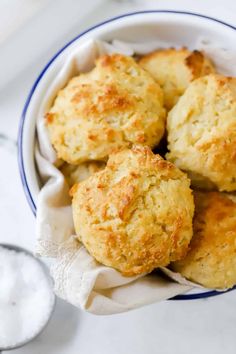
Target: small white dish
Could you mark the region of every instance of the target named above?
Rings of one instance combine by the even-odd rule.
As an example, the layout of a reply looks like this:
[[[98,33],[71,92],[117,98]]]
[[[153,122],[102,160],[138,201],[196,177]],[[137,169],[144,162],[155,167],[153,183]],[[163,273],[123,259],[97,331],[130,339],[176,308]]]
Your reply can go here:
[[[0,247],[7,250],[12,251],[19,254],[23,254],[32,259],[34,263],[36,263],[42,271],[43,277],[48,285],[48,297],[47,301],[49,302],[49,308],[48,312],[43,321],[38,328],[38,330],[33,332],[33,334],[25,339],[19,342],[17,341],[15,344],[2,347],[0,345],[0,353],[3,351],[7,351],[15,349],[20,348],[27,344],[33,340],[40,335],[47,326],[51,318],[55,308],[56,301],[56,297],[53,291],[53,281],[51,277],[48,269],[42,261],[36,257],[29,251],[21,247],[15,245],[7,244],[0,244]],[[29,322],[32,320],[30,317]]]
[[[194,44],[198,42],[199,38],[205,38],[210,42],[216,43],[221,50],[229,51],[235,46],[236,34],[236,27],[216,19],[198,14],[193,13],[165,10],[151,10],[122,15],[99,24],[92,27],[77,36],[64,46],[47,64],[38,77],[33,86],[26,101],[23,111],[20,123],[18,141],[18,153],[19,167],[23,186],[27,199],[34,214],[36,214],[37,204],[37,200],[40,189],[40,185],[34,158],[34,152],[36,133],[36,119],[38,110],[42,99],[46,90],[60,69],[62,64],[69,53],[77,46],[92,38],[106,41],[110,41],[114,39],[130,42],[135,42],[160,41],[164,43],[169,43],[174,47],[180,47],[185,46],[194,49]],[[186,294],[175,297],[181,299],[193,299],[217,295],[223,292],[219,292],[206,290],[201,291],[198,289]]]

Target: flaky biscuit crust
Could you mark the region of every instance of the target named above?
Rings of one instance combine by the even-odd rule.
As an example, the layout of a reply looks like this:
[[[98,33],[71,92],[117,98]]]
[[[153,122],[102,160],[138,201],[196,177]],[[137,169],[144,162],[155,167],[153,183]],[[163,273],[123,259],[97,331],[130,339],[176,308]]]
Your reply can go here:
[[[194,234],[190,244],[190,250],[184,259],[173,264],[172,267],[175,271],[179,272],[188,279],[209,288],[217,288],[221,289],[230,288],[236,284],[236,204],[231,197],[225,194],[217,192],[195,192],[195,213],[193,225]]]
[[[236,190],[236,79],[226,77],[219,75],[212,74],[196,80],[190,85],[175,107],[169,112],[167,121],[168,141],[168,148],[170,152],[166,155],[167,159],[174,163],[181,169],[188,172],[195,186],[203,188],[216,188],[221,191],[232,191]]]
[[[139,61],[140,65],[152,75],[160,85],[163,90],[165,107],[169,110],[176,104],[180,96],[184,93],[186,89],[193,80],[204,75],[210,74],[215,71],[213,64],[209,59],[204,56],[202,52],[196,50],[192,52],[186,48],[177,49],[171,48],[156,51],[146,55]]]
[[[138,65],[133,58],[117,54],[103,56],[97,59],[95,68],[91,72],[80,75],[71,79],[67,85],[59,92],[51,109],[45,116],[51,142],[57,152],[59,158],[71,164],[77,164],[91,160],[106,160],[111,152],[115,149],[123,147],[129,147],[133,144],[140,144],[152,147],[157,145],[164,133],[166,113],[163,107],[163,92],[152,76]]]
[[[87,161],[89,162],[85,162],[78,165],[73,165],[66,163],[63,164],[60,168],[60,170],[64,176],[66,181],[69,186],[70,187],[71,187],[75,184],[80,182],[86,179],[96,172],[100,171],[105,168],[106,164],[106,163],[99,161]]]
[[[122,274],[128,276],[151,272],[155,268],[169,264],[173,260],[180,259],[186,253],[192,234],[192,219],[194,207],[192,194],[189,186],[190,182],[185,174],[178,169],[172,164],[164,160],[158,155],[154,155],[148,147],[136,146],[131,149],[126,149],[115,153],[110,156],[106,168],[73,187],[71,192],[73,196],[72,205],[75,228],[78,236],[92,256],[101,263],[119,270]]]

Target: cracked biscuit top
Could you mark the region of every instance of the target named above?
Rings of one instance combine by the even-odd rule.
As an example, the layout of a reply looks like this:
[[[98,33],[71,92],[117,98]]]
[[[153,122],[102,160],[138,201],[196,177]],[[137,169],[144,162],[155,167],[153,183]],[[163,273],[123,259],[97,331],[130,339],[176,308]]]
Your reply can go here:
[[[169,113],[167,120],[168,142],[168,148],[170,152],[167,155],[167,159],[174,163],[181,169],[187,172],[192,180],[193,185],[203,188],[216,188],[221,191],[232,191],[236,190],[236,78],[225,77],[220,75],[212,74],[195,80],[190,85],[175,107]]]
[[[185,258],[171,265],[172,269],[180,273],[185,277],[193,282],[198,283],[208,288],[214,288],[223,289],[230,288],[236,284],[236,202],[235,197],[217,192],[195,192],[194,195],[196,210],[193,223],[193,237],[190,243],[190,250]]]
[[[158,144],[164,133],[165,125],[165,110],[163,106],[163,92],[152,76],[138,65],[133,58],[117,54],[103,56],[97,59],[95,68],[90,72],[78,75],[70,80],[66,87],[60,90],[50,110],[45,116],[51,142],[55,149],[59,158],[71,164],[77,164],[91,160],[106,161],[112,150],[123,147],[129,147],[133,144],[139,144],[153,147]]]
[[[191,51],[186,48],[177,49],[171,48],[169,49],[161,49],[146,55],[139,61],[140,65],[152,75],[160,85],[164,93],[164,101],[165,107],[169,110],[176,104],[180,96],[184,93],[186,89],[193,80],[204,75],[210,74],[215,71],[213,64],[209,59],[205,57],[203,53],[197,50]]]
[[[165,266],[174,260],[178,260],[186,254],[192,235],[192,220],[194,208],[192,192],[189,186],[190,182],[186,175],[173,165],[158,155],[154,155],[148,147],[135,146],[131,149],[124,149],[110,155],[106,168],[73,187],[71,193],[73,197],[72,206],[74,222],[77,235],[92,256],[101,263],[119,270],[123,274],[129,276],[150,272],[160,266]]]

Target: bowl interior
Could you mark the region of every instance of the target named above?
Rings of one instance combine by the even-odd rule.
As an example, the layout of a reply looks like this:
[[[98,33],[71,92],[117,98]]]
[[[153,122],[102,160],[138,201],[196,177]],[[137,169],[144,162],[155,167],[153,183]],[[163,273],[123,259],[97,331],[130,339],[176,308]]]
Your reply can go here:
[[[40,184],[34,158],[34,150],[36,139],[36,119],[40,104],[43,99],[45,91],[48,87],[60,69],[67,55],[79,45],[91,38],[109,41],[116,39],[126,41],[135,42],[160,41],[160,46],[167,46],[179,47],[186,46],[192,49],[197,49],[196,44],[201,38],[211,43],[216,47],[221,49],[231,51],[235,44],[235,40],[236,28],[223,22],[200,15],[173,11],[146,11],[142,12],[124,15],[107,21],[93,27],[79,35],[74,39],[63,47],[50,61],[42,71],[31,90],[25,105],[20,125],[19,134],[19,163],[21,176],[26,195],[33,212],[36,213],[37,198],[40,190]]]
[[[73,50],[82,43],[91,38],[95,38],[110,41],[114,39],[135,42],[160,41],[160,45],[179,47],[184,46],[194,49],[199,38],[203,38],[212,43],[217,47],[230,50],[233,46],[235,41],[235,31],[232,27],[217,21],[197,15],[173,12],[164,12],[153,11],[149,12],[125,15],[118,18],[107,21],[88,30],[78,36],[58,52],[46,66],[36,81],[32,89],[28,98],[24,109],[19,132],[19,158],[21,175],[27,197],[34,212],[36,211],[37,197],[40,189],[40,185],[38,176],[34,161],[35,129],[36,119],[40,103],[47,88],[60,68],[65,58],[69,52]]]

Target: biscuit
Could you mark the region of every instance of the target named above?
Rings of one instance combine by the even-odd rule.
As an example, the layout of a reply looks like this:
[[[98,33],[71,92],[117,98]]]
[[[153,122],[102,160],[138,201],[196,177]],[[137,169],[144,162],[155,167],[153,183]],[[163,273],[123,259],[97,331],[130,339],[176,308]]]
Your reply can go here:
[[[77,164],[91,160],[105,161],[113,150],[122,147],[129,147],[135,143],[152,147],[158,144],[164,133],[166,113],[163,107],[163,91],[151,76],[135,62],[133,58],[117,54],[103,56],[97,59],[95,68],[89,73],[82,74],[71,79],[64,89],[59,92],[51,109],[45,116],[51,142],[57,152],[58,157],[71,164]]]
[[[236,78],[230,78],[218,75],[212,74],[195,80],[190,85],[175,107],[169,112],[167,122],[168,148],[170,152],[166,155],[167,159],[175,164],[181,169],[188,172],[194,186],[208,189],[212,187],[221,191],[232,191],[236,189]]]
[[[63,164],[60,168],[61,171],[64,176],[66,181],[69,186],[70,187],[71,187],[75,184],[80,182],[86,179],[93,174],[105,168],[106,164],[104,162],[98,161],[88,161],[90,162],[85,162],[78,165],[73,165],[66,163]]]
[[[205,287],[209,288],[224,289],[233,287],[236,283],[236,203],[229,197],[223,193],[215,192],[195,192],[195,214],[193,224],[193,237],[190,243],[190,250],[187,255],[183,260],[176,262],[171,265],[172,269],[180,273],[186,278]]]
[[[140,61],[139,64],[153,76],[160,85],[163,90],[165,107],[169,110],[176,104],[180,96],[184,93],[190,82],[197,78],[215,71],[212,62],[208,59],[200,52],[196,50],[192,52],[185,48],[179,49],[170,48],[156,51],[143,57]]]
[[[73,187],[71,193],[73,197],[72,202],[73,215],[76,233],[88,251],[96,260],[105,265],[116,269],[126,276],[148,273],[160,266],[165,266],[174,260],[182,258],[185,254],[192,236],[192,221],[194,206],[190,182],[186,175],[173,165],[159,156],[153,154],[149,147],[135,146],[131,149],[125,149],[110,155],[106,168]]]

